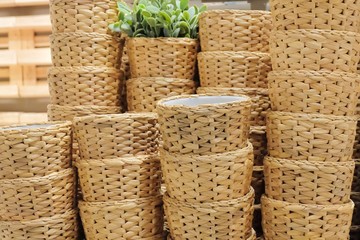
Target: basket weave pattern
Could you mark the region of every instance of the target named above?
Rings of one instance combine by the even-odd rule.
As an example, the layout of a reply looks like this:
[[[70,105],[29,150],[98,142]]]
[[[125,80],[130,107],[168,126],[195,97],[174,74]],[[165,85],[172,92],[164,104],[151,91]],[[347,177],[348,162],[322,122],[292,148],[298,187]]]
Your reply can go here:
[[[254,165],[257,166],[262,166],[264,158],[267,154],[267,142],[266,131],[266,127],[260,126],[256,127],[251,127],[250,129],[249,140],[252,144],[254,149]]]

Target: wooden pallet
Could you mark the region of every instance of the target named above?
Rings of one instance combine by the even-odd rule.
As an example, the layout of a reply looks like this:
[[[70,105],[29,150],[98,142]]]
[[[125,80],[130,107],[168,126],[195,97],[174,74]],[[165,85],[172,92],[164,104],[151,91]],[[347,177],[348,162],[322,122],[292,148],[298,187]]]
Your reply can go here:
[[[47,122],[47,114],[45,113],[32,113],[12,112],[0,112],[0,126],[10,125],[21,124],[30,124]]]
[[[1,0],[0,3],[0,7],[12,7],[29,6],[34,6],[47,5],[49,4],[49,0]]]

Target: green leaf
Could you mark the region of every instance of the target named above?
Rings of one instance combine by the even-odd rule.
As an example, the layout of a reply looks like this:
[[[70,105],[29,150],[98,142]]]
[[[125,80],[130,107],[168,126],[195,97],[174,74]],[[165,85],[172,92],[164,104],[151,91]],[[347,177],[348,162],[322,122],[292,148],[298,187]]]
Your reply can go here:
[[[142,11],[142,16],[147,17],[151,17],[152,16],[151,13],[145,10]]]
[[[184,11],[182,15],[183,15],[183,19],[187,21],[189,21],[191,17],[190,16],[189,12],[188,11]]]
[[[149,18],[145,18],[145,19],[150,26],[152,27],[156,27],[156,19],[152,17],[147,17]]]
[[[180,0],[180,8],[181,10],[185,10],[188,9],[189,1],[190,0]]]
[[[158,14],[160,10],[160,9],[154,6],[150,6],[152,5],[146,7],[146,9],[147,11],[153,14]]]
[[[188,10],[189,15],[190,13],[190,18],[193,18],[195,14],[195,9],[193,5],[192,8],[191,6]]]
[[[199,10],[200,13],[206,11],[207,10],[207,6],[206,5],[202,5]]]
[[[180,28],[176,28],[172,34],[171,36],[174,37],[178,37],[180,32]]]
[[[171,23],[171,19],[169,15],[164,11],[160,11],[159,14],[166,22],[166,23],[170,25]]]

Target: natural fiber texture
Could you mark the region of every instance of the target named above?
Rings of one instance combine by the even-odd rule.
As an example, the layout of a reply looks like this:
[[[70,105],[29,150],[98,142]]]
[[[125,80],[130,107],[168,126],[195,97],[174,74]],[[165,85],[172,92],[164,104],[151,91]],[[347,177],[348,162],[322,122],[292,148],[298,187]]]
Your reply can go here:
[[[253,223],[253,227],[258,236],[261,236],[263,232],[261,223],[262,219],[261,212],[261,205],[255,205],[254,208],[254,214]]]
[[[356,113],[356,106],[358,101],[360,85],[360,75],[352,73],[340,72],[316,71],[311,71],[302,70],[298,71],[276,71],[269,73],[269,95],[272,101],[272,109],[278,111],[298,112],[309,113],[315,113],[352,116]]]
[[[322,30],[310,30],[300,29],[298,30],[276,31],[272,34],[270,43],[272,66],[274,70],[316,70],[314,71],[324,70],[350,72],[356,72],[358,63],[360,58],[360,34],[351,32]]]
[[[155,238],[156,235],[162,234],[163,228],[163,213],[161,196],[154,197],[126,200],[116,202],[103,202],[93,203],[80,201],[79,205],[81,218],[84,227],[86,238],[94,240],[102,240],[107,239],[111,240],[122,239],[148,239],[159,240],[162,238]]]
[[[266,131],[266,127],[260,126],[256,127],[251,127],[250,130],[249,139],[253,146],[254,150],[254,165],[257,166],[262,166],[264,157],[267,155],[267,144]]]
[[[253,228],[251,236],[246,240],[256,240],[256,232],[254,230]],[[172,238],[170,234],[168,234],[166,239],[168,240],[172,240],[175,238]]]
[[[360,226],[353,226],[351,227],[350,236],[350,240],[360,240]]]
[[[274,29],[279,30],[304,29],[324,29],[357,32],[360,26],[360,11],[359,2],[356,0],[327,0],[323,1],[317,0],[271,0],[271,9],[273,20]]]
[[[158,136],[157,115],[152,113],[135,113],[131,114],[96,115],[90,116],[75,119],[74,124],[76,137],[79,143],[80,153],[81,158],[86,159],[102,159],[124,157],[128,156],[153,154],[157,152],[158,144]]]
[[[142,112],[154,112],[156,109],[156,103],[160,100],[167,97],[190,94],[195,94],[195,83],[193,80],[187,79],[165,78],[161,77],[143,77],[141,78],[137,78],[126,81],[127,97],[127,103],[129,111]]]
[[[114,68],[98,67],[90,67],[53,67],[49,69],[48,79],[49,85],[51,103],[53,104],[69,106],[91,105],[104,106],[120,106],[120,96],[122,84],[120,83],[123,73]]]
[[[0,128],[0,179],[7,179],[36,177],[44,176],[51,173],[60,171],[71,166],[71,147],[72,125],[70,122],[55,122],[43,124],[33,125],[9,126]]]
[[[351,198],[355,205],[353,215],[352,221],[352,225],[360,225],[360,192],[356,193],[353,193],[351,196]]]
[[[50,36],[51,46],[52,63],[56,67],[92,66],[105,67],[117,67],[117,64],[121,62],[121,58],[123,45],[123,41],[111,35],[92,33],[86,33],[80,32],[76,33],[73,32],[69,33],[55,33]]]
[[[77,162],[78,173],[84,201],[92,202],[119,201],[121,200],[148,197],[158,195],[160,194],[161,176],[160,162],[157,155],[148,156],[128,157],[100,160],[81,160]]]
[[[348,239],[354,205],[353,202],[337,205],[309,205],[294,203],[289,203],[268,198],[265,196],[262,197],[262,223],[265,239],[270,240],[282,240],[297,239],[301,240],[328,239]]]
[[[8,180],[0,180],[0,220],[3,221],[31,220],[43,217],[50,217],[56,214],[61,214],[73,207],[75,190],[74,183],[74,176],[73,169],[68,169],[57,173],[53,173],[43,177],[23,178]]]
[[[193,203],[223,201],[230,200],[241,197],[247,194],[250,187],[253,163],[253,150],[252,146],[249,142],[247,147],[235,151],[211,155],[185,155],[173,153],[160,149],[160,154],[161,164],[166,186],[167,192],[170,197],[182,202],[186,202]]]
[[[356,159],[355,162],[354,179],[353,177],[352,190],[354,192],[360,192],[360,160],[358,159]]]
[[[265,189],[264,172],[264,167],[262,166],[255,166],[253,169],[253,171],[251,185],[255,192],[255,204],[259,204],[260,203],[261,195],[265,193]]]
[[[269,155],[273,157],[296,160],[322,161],[333,162],[341,162],[348,161],[352,158],[354,141],[356,130],[357,117],[346,117],[330,115],[314,114],[308,114],[281,112],[268,112],[267,119],[267,134]]]
[[[268,52],[269,48],[269,37],[272,26],[270,12],[263,11],[235,10],[210,10],[201,14],[199,18],[199,32],[202,51],[235,51]]]
[[[198,49],[198,40],[187,38],[129,38],[127,41],[127,46],[131,75],[132,78],[147,77],[165,77],[170,78],[193,79],[195,73],[196,57]]]
[[[160,131],[162,136],[164,149],[170,152],[174,152],[182,154],[195,154],[204,155],[218,153],[222,153],[235,150],[245,146],[249,135],[249,119],[251,103],[250,98],[242,95],[242,99],[225,103],[203,104],[195,106],[175,105],[166,104],[167,101],[178,99],[195,99],[206,95],[187,95],[168,98],[159,101],[157,105],[157,110],[159,117]]]
[[[268,86],[267,76],[271,69],[271,62],[270,55],[267,53],[242,51],[243,52],[233,52],[229,51],[225,52],[221,51],[213,51],[211,52],[202,52],[198,54],[198,63],[201,86],[206,87],[224,87],[233,88],[231,87],[241,88],[245,87],[252,88],[267,88]]]
[[[356,159],[360,159],[360,129],[359,108],[357,111],[358,120],[356,129],[356,133],[354,146],[353,151],[353,158]],[[360,101],[359,102],[360,104]]]
[[[54,215],[50,217],[27,221],[0,221],[0,239],[5,240],[47,240],[54,239],[69,240],[73,240],[77,239],[77,213],[73,210],[69,210],[62,214]]]
[[[291,203],[313,204],[326,205],[341,204],[348,203],[350,199],[351,188],[355,165],[354,161],[342,162],[316,162],[281,159],[266,157],[264,163],[264,171],[266,187],[266,195],[270,198]]]

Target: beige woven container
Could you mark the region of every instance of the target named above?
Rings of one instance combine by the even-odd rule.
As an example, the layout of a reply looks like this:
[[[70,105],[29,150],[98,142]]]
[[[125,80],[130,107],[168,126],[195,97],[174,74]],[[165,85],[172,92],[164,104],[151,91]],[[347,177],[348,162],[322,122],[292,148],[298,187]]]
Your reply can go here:
[[[127,46],[131,75],[132,78],[147,77],[165,77],[170,78],[193,79],[195,73],[196,57],[199,45],[197,40],[188,38],[129,38],[127,41]]]
[[[81,158],[86,159],[110,159],[138,155],[145,155],[157,153],[158,143],[158,136],[157,115],[154,113],[135,113],[131,114],[98,115],[88,116],[80,118],[75,118],[74,124],[76,137],[79,143],[80,153]]]
[[[262,166],[264,157],[267,155],[267,146],[266,127],[264,126],[255,126],[250,128],[249,140],[252,144],[254,149],[254,165],[257,166]]]
[[[115,239],[137,239],[162,240],[163,225],[163,218],[162,201],[161,196],[154,197],[126,200],[115,202],[114,201],[93,203],[80,201],[79,205],[81,218],[84,227],[86,238],[94,240]]]
[[[127,97],[127,103],[129,111],[140,112],[154,112],[156,109],[156,103],[160,100],[167,97],[190,94],[194,94],[196,90],[195,82],[193,80],[187,79],[166,78],[160,77],[144,77],[140,78],[136,78],[126,81]]]
[[[261,195],[265,193],[265,189],[264,172],[264,167],[262,166],[254,166],[253,171],[251,183],[251,185],[255,192],[255,204],[260,204]]]
[[[246,87],[251,88],[267,88],[268,86],[267,76],[271,69],[271,62],[270,55],[267,53],[242,51],[241,52],[225,51],[212,51],[210,52],[202,52],[198,54],[198,63],[201,86],[206,87],[225,87],[230,88],[234,87],[238,88],[242,88]]]
[[[247,10],[210,10],[201,14],[199,18],[199,32],[202,51],[235,51],[268,52],[269,48],[269,37],[272,26],[270,12],[263,11]]]
[[[87,67],[53,67],[49,69],[48,79],[50,94],[50,99],[52,104],[68,106],[92,105],[103,106],[120,106],[120,95],[122,88],[121,80],[123,76],[123,73],[114,68],[98,67],[93,67],[89,66]]]
[[[203,203],[193,204],[187,203],[170,198],[166,193],[164,196],[164,208],[167,217],[172,238],[175,240],[190,239],[198,240],[209,239],[221,239],[223,240],[238,239],[244,240],[249,238],[252,234],[253,203],[254,191],[251,189],[249,193],[243,197],[227,201],[221,201],[209,203]]]
[[[246,240],[255,240],[256,238],[256,233],[253,229],[251,236]],[[172,240],[175,238],[172,238],[170,234],[169,234],[166,239],[168,240]]]
[[[352,190],[354,192],[360,192],[360,160],[358,159],[356,159],[355,162],[354,179],[353,177]]]
[[[157,105],[157,110],[159,117],[160,131],[162,136],[164,149],[173,152],[181,154],[194,154],[205,155],[232,151],[246,146],[249,133],[249,120],[251,103],[250,98],[243,96],[221,96],[199,95],[188,95],[168,98],[159,101]]]
[[[307,239],[307,240],[320,239],[348,239],[352,216],[352,212],[355,204],[351,202],[345,204],[331,205],[310,205],[294,203],[289,203],[268,198],[264,195],[262,198],[262,223],[265,239],[270,240]]]
[[[235,151],[211,155],[185,155],[173,153],[160,149],[160,154],[161,164],[166,186],[167,192],[170,198],[179,201],[197,204],[203,202],[209,203],[213,202],[230,200],[242,197],[249,192],[251,180],[253,163],[253,148],[249,141],[246,147]]]
[[[297,29],[299,30],[275,31],[271,36],[270,43],[272,66],[275,71],[286,70],[315,70],[313,71],[325,70],[347,72],[356,72],[360,56],[360,34],[352,32],[325,30],[317,30]]]
[[[268,112],[267,119],[267,135],[269,155],[273,157],[278,158],[297,160],[321,161],[330,162],[341,162],[348,161],[352,158],[356,129],[357,117],[348,117],[329,115],[280,112]]]
[[[351,194],[351,198],[355,205],[354,208],[353,216],[352,221],[352,225],[360,225],[360,192],[356,192],[358,193],[353,193]]]

